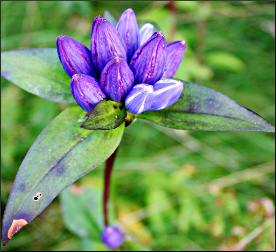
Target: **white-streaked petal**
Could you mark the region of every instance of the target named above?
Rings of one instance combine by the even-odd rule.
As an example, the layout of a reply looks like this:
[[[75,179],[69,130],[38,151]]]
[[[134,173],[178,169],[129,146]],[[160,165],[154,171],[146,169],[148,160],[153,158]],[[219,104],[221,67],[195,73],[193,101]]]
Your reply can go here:
[[[172,105],[177,102],[181,95],[183,90],[183,84],[181,81],[172,79],[162,79],[153,85],[143,84],[139,84],[135,86],[128,95],[125,102],[128,111],[134,114],[139,114],[146,111],[160,110],[168,107]]]
[[[148,23],[145,24],[141,27],[139,31],[140,33],[140,46],[144,44],[152,35],[154,32],[154,26],[152,24]]]
[[[146,110],[148,110],[149,106],[150,106],[148,96],[153,92],[153,88],[152,85],[146,84],[139,84],[135,86],[134,87],[128,95],[125,102],[125,105],[128,111],[134,114],[139,114],[145,111]]]
[[[165,71],[163,75],[163,77],[168,78],[172,78],[177,71],[180,64],[184,56],[184,54],[186,47],[186,42],[184,41],[174,41],[174,42],[167,44],[165,51],[166,51],[166,64]]]
[[[160,110],[170,106],[174,104],[179,98],[180,97],[183,90],[183,84],[181,81],[172,79],[161,79],[161,80],[157,82],[153,85],[154,91],[150,95],[149,99],[151,100],[150,109],[151,110]]]

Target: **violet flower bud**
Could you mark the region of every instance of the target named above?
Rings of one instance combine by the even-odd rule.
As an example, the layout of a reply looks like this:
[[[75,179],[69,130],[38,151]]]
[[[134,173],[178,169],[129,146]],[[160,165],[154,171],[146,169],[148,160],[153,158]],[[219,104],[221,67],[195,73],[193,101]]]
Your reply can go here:
[[[135,85],[127,96],[125,103],[126,109],[130,112],[134,114],[139,114],[145,111],[150,109],[150,101],[148,98],[153,91],[153,86],[149,84],[137,84],[139,85]]]
[[[89,49],[79,42],[66,35],[61,35],[57,37],[56,41],[57,51],[58,55],[63,67],[67,74],[71,77],[75,74],[83,74],[90,75],[94,77],[96,76],[95,71],[91,57],[91,54]]]
[[[177,102],[181,95],[183,90],[183,84],[181,81],[172,79],[161,79],[153,85],[154,92],[153,92],[149,98],[151,102],[150,106],[150,110],[160,110],[168,107],[172,105]]]
[[[71,91],[72,95],[76,101],[79,106],[88,112],[91,112],[96,105],[102,100],[106,97],[105,95],[100,88],[100,87],[97,81],[92,77],[87,75],[81,74],[74,74],[72,78],[70,83],[71,87]]]
[[[159,32],[155,32],[149,40],[142,46],[137,50],[132,58],[130,63],[130,67],[134,73],[135,83],[142,83],[153,84],[161,78],[164,72],[165,62],[165,40],[163,34]]]
[[[115,57],[119,57],[127,59],[125,44],[123,43],[119,33],[108,21],[101,17],[96,17],[93,22],[92,26],[91,37],[91,42],[90,46],[92,55],[92,59],[94,64],[98,71],[100,73],[105,66],[111,59]]]
[[[134,12],[131,8],[129,8],[123,12],[116,26],[116,28],[119,33],[120,34],[122,39],[126,46],[127,56],[128,62],[131,58],[138,47],[140,42],[139,28],[137,22],[136,16]]]
[[[100,83],[102,89],[108,97],[115,101],[119,102],[123,99],[124,99],[126,95],[132,87],[133,86],[134,78],[133,74],[129,67],[127,63],[124,59],[116,57],[108,62],[104,68],[101,74]]]
[[[142,45],[153,35],[154,31],[154,26],[152,24],[148,23],[145,24],[141,27],[139,31],[140,35],[140,45]]]
[[[156,110],[160,110],[170,106],[174,104],[180,98],[183,88],[183,83],[180,81],[172,79],[162,79],[153,85],[145,84],[141,84],[135,85],[127,96],[125,103],[126,107],[128,111],[134,114],[139,114],[145,111]]]
[[[124,241],[124,235],[121,230],[117,227],[116,227],[109,226],[105,227],[102,233],[102,240],[105,245],[111,249],[115,249],[121,246]]]
[[[186,47],[185,41],[177,41],[167,44],[166,50],[166,64],[165,71],[163,75],[163,77],[170,78],[175,74],[183,58]]]

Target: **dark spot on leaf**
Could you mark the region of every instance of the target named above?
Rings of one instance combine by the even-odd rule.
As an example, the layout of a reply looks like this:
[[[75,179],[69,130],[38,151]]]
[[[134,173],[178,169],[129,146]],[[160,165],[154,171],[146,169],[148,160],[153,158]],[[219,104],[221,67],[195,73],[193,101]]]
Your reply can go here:
[[[63,175],[65,171],[65,167],[64,167],[63,163],[58,163],[55,169],[55,173],[56,175],[61,176]]]
[[[22,192],[24,192],[26,188],[26,185],[24,183],[20,183],[22,184],[19,184],[17,188],[15,190]]]
[[[219,109],[220,105],[220,103],[214,99],[212,98],[208,98],[206,101],[206,106],[205,108],[206,112],[211,112],[209,113],[215,112],[215,110]]]
[[[191,103],[188,109],[188,112],[193,113],[198,112],[199,108],[199,103]]]

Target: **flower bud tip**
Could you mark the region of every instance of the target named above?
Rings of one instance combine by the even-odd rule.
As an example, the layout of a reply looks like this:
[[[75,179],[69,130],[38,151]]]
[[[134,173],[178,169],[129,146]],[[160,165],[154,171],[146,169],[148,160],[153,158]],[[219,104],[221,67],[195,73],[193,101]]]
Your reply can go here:
[[[104,244],[108,247],[112,249],[115,249],[120,247],[124,241],[124,235],[122,231],[117,227],[112,226],[108,226],[104,228],[102,234],[102,240]]]

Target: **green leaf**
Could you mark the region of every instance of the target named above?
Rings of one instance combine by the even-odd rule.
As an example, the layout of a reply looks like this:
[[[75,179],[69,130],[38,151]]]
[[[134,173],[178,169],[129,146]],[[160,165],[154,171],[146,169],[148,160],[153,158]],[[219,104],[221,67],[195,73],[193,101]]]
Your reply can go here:
[[[69,188],[65,190],[61,193],[61,202],[64,222],[67,227],[74,233],[84,239],[99,239],[103,226],[104,226],[102,214],[102,195],[101,191],[96,189],[74,185]]]
[[[59,61],[56,49],[52,48],[38,48],[36,49],[24,49],[12,51],[1,52],[1,76],[23,89],[31,93],[51,101],[58,102],[74,102],[70,92],[70,80],[64,71]]]
[[[3,242],[7,243],[17,229],[18,230],[25,224],[29,223],[46,208],[57,195],[66,187],[98,166],[103,162],[112,154],[119,144],[124,130],[124,124],[114,130],[100,131],[87,130],[80,128],[80,124],[79,119],[83,117],[84,113],[79,107],[75,106],[65,110],[50,123],[42,132],[38,137],[28,152],[18,171],[8,202],[4,215],[3,230]]]
[[[214,68],[231,71],[235,72],[239,72],[243,70],[245,67],[245,65],[241,59],[240,59],[236,56],[230,53],[226,52],[214,52],[207,54],[207,55],[205,59],[208,65],[213,66]]]
[[[99,185],[95,184],[95,180],[92,181],[88,179],[90,185],[78,185],[74,184],[68,188],[64,190],[61,194],[61,201],[62,211],[64,222],[68,229],[84,240],[91,240],[94,242],[101,242],[101,235],[104,225],[103,216],[102,191],[102,183]],[[109,202],[109,222],[113,224],[114,220],[114,213],[113,209],[112,202]]]
[[[95,129],[107,130],[116,128],[124,122],[126,115],[126,111],[125,107],[121,106],[121,104],[114,101],[109,101],[103,100],[95,107],[92,113],[88,114],[87,115],[85,120],[81,127],[92,130]]]
[[[224,95],[209,88],[201,86],[197,84],[184,82],[184,87],[183,92],[179,100],[173,105],[164,110],[148,112],[138,115],[138,118],[145,119],[166,127],[178,129],[191,130],[223,131],[252,131],[275,132],[275,128],[257,114],[237,103]]]

